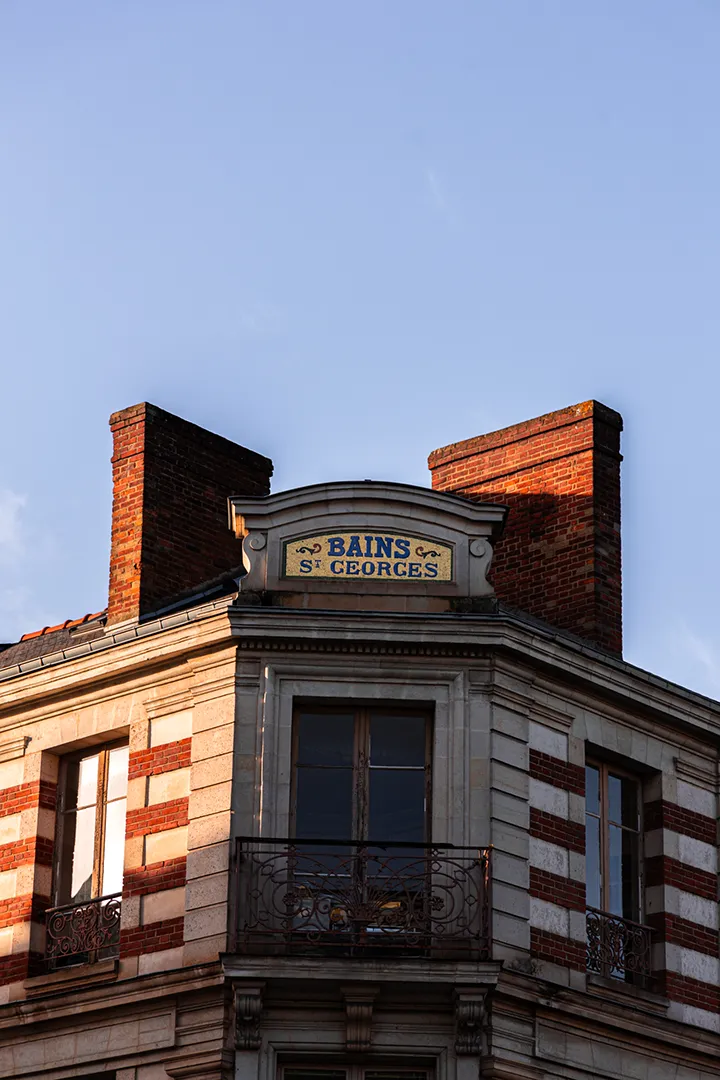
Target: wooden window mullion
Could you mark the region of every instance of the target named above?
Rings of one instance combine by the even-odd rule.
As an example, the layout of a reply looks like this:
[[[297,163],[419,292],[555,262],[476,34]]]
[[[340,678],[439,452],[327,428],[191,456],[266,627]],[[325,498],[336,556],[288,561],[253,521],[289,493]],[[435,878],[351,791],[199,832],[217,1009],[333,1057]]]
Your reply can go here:
[[[99,756],[96,801],[96,810],[92,888],[93,896],[97,897],[101,895],[102,873],[104,854],[106,803],[105,796],[107,789],[107,773],[109,758],[108,750],[102,750]]]

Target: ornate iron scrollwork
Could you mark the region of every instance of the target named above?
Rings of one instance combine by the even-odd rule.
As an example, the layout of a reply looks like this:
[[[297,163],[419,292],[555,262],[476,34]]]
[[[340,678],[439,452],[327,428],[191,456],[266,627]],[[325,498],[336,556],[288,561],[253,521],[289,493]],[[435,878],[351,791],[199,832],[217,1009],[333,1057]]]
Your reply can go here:
[[[246,840],[239,843],[237,945],[240,952],[272,952],[324,950],[357,956],[377,953],[485,959],[489,951],[488,850],[416,845],[324,841]]]
[[[587,936],[587,969],[591,972],[645,986],[650,982],[652,963],[652,931],[650,927],[595,909],[588,909],[586,918]]]
[[[69,959],[79,962],[88,962],[117,956],[119,947],[121,904],[121,894],[114,894],[81,903],[52,908],[46,911],[46,959],[51,962]]]

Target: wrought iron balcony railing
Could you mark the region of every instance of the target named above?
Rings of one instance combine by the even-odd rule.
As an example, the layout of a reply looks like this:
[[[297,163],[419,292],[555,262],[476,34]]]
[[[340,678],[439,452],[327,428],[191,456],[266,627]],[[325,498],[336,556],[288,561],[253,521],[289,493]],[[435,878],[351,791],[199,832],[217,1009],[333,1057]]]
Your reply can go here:
[[[46,932],[45,959],[50,967],[55,967],[112,958],[118,956],[120,935],[121,894],[117,893],[84,902],[47,909],[45,914]]]
[[[648,989],[651,985],[652,957],[652,928],[596,909],[588,908],[586,917],[587,937],[587,970],[591,972],[625,981]]]
[[[236,865],[236,891],[235,950],[240,953],[366,956],[420,956],[424,958],[486,959],[489,955],[489,913],[490,851],[486,849],[371,842],[240,838],[238,842]]]

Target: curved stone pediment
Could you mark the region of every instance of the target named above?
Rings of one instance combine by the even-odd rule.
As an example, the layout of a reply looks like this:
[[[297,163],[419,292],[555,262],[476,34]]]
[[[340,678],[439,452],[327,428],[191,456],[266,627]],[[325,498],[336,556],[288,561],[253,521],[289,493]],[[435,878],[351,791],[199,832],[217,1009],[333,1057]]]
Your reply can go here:
[[[303,487],[263,497],[230,498],[230,526],[243,541],[243,560],[247,573],[241,581],[241,592],[404,594],[455,598],[494,596],[494,590],[487,578],[494,542],[502,532],[508,508],[496,504],[475,503],[461,497],[410,485],[376,481],[347,481]]]

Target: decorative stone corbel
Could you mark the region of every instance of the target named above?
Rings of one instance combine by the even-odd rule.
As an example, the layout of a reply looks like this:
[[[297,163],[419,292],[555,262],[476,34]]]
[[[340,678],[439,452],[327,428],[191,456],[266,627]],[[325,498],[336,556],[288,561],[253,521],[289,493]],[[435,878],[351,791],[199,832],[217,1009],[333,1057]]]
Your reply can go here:
[[[469,545],[470,561],[470,587],[472,596],[494,596],[494,588],[487,578],[494,552],[491,543],[485,538],[476,538],[471,540]]]
[[[370,1050],[372,1033],[372,1019],[374,1002],[379,992],[379,987],[359,984],[340,987],[345,1004],[346,1014],[346,1048],[348,1052],[362,1052]]]
[[[264,983],[235,985],[235,994],[236,1049],[241,1050],[259,1050],[261,1043],[260,1022],[262,1010],[262,996],[264,988]]]
[[[455,1050],[458,1055],[480,1055],[485,1052],[485,1030],[487,1017],[486,1004],[487,988],[455,989],[455,1010],[456,1032]]]
[[[240,588],[241,592],[250,591],[261,591],[266,588],[267,580],[267,531],[253,530],[245,534],[242,547],[243,555],[243,563],[247,572],[240,582]]]

